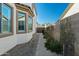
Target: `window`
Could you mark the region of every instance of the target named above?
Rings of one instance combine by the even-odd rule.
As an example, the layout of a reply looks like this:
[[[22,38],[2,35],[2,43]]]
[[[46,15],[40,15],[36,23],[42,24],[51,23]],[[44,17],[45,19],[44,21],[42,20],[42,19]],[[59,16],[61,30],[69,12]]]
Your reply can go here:
[[[1,17],[0,19],[0,34],[1,32]]]
[[[12,13],[12,7],[8,5],[10,4],[7,4],[3,3],[3,5],[1,2],[0,7],[0,38],[3,37],[5,37],[13,34],[13,27],[12,23],[13,25],[12,20],[13,22]]]
[[[2,5],[2,14],[1,27],[1,31],[2,33],[11,32],[11,11],[12,13],[11,7],[7,6],[9,5],[3,4]]]
[[[1,32],[1,2],[0,4],[0,34]]]
[[[18,12],[18,32],[25,32],[26,29],[25,28],[26,25],[25,24],[26,14],[22,12]]]
[[[1,8],[0,15],[1,15],[0,20],[1,18],[0,23],[0,32],[2,33],[6,33],[11,32],[11,27],[12,15],[12,9],[9,5],[5,4],[1,4]]]
[[[33,21],[31,16],[29,16],[28,19],[28,32],[31,32],[32,30]]]

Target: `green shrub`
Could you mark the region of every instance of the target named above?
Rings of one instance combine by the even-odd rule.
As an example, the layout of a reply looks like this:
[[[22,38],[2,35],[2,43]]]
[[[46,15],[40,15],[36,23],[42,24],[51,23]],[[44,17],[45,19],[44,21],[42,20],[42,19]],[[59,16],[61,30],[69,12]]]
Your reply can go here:
[[[58,41],[51,37],[46,33],[45,32],[44,36],[46,39],[45,46],[47,49],[48,50],[52,51],[50,52],[62,53],[63,49],[63,48],[59,41]]]

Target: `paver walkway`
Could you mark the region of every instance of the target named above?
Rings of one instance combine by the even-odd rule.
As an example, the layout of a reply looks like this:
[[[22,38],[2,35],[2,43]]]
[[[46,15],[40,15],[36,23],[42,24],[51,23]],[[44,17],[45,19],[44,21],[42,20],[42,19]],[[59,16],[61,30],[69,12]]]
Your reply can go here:
[[[12,49],[4,54],[2,55],[5,56],[57,56],[57,54],[53,52],[53,53],[47,50],[46,49],[44,46],[45,39],[43,39],[43,34],[41,33],[36,33],[33,37],[31,41],[27,43],[21,44],[16,46]]]

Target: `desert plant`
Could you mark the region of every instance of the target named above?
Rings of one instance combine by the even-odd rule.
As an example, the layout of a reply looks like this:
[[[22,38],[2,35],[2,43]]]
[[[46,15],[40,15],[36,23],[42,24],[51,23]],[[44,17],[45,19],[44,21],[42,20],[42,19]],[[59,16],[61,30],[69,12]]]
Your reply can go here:
[[[46,32],[44,36],[45,36],[46,39],[45,46],[47,49],[48,50],[52,51],[50,52],[62,53],[63,49],[63,48],[59,41],[56,40],[52,37]]]

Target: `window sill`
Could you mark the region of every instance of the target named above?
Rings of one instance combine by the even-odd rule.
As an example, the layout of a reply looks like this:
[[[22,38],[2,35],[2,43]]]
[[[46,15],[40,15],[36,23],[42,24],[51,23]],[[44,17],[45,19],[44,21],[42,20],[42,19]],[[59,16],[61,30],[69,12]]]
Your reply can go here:
[[[18,32],[15,34],[23,34],[27,32],[25,32]]]
[[[32,32],[34,30],[29,30],[28,33]]]
[[[0,33],[0,38],[8,37],[9,36],[13,35],[13,33],[9,32],[11,33]]]

